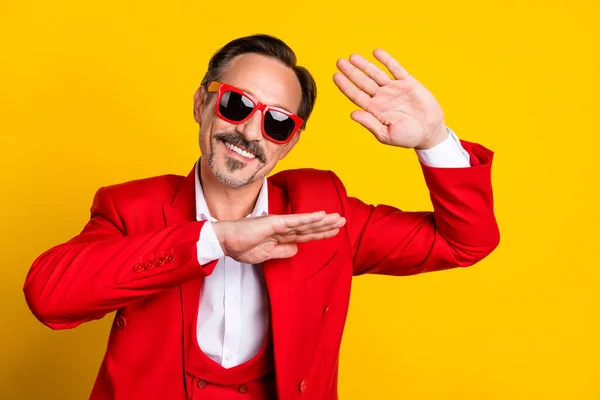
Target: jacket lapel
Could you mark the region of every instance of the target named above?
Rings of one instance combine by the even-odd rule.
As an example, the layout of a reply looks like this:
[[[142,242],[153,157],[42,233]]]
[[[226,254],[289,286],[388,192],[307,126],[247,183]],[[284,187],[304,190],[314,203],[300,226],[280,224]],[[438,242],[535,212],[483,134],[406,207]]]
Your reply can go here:
[[[295,297],[294,284],[296,271],[293,267],[293,258],[273,259],[263,262],[263,269],[269,298],[272,324],[274,355],[278,398],[285,398],[281,389],[285,387],[291,377],[292,379],[290,367],[294,365],[293,348],[291,333],[294,322],[293,313]],[[268,180],[269,215],[281,215],[290,213],[290,206],[285,193],[282,189],[274,185]]]
[[[175,194],[171,202],[163,204],[163,213],[165,225],[170,226],[189,221],[196,221],[195,188],[195,163],[194,166],[188,175],[182,181],[180,185],[176,190]],[[180,286],[181,291],[181,295],[183,322],[183,328],[182,337],[184,350],[184,354],[187,354],[190,328],[197,314],[202,283],[204,279],[200,278],[186,282]]]
[[[165,225],[168,226],[188,221],[195,221],[195,163],[194,166],[190,172],[176,189],[174,196],[170,203],[163,204],[163,214],[165,221]]]
[[[293,399],[299,396],[298,386],[308,372],[315,356],[319,354],[317,348],[321,335],[319,330],[321,320],[315,317],[321,315],[320,303],[324,301],[322,296],[309,296],[306,283],[307,274],[313,274],[309,271],[318,271],[332,259],[336,251],[336,247],[326,240],[298,243],[298,253],[290,258],[268,260],[262,264],[270,303],[278,399]],[[269,179],[269,215],[279,215],[314,211],[309,208],[294,210],[289,197],[289,189],[286,185],[278,186]]]

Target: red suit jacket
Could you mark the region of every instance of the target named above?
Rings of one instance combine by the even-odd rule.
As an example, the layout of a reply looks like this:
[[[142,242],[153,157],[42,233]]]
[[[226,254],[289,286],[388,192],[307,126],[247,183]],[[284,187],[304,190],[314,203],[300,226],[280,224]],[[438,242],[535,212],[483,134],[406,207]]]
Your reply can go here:
[[[298,254],[291,258],[266,261],[263,265],[271,309],[277,393],[280,400],[308,399],[337,400],[338,355],[348,309],[352,276],[368,273],[401,276],[473,265],[491,252],[499,244],[499,232],[493,210],[491,171],[493,152],[478,144],[461,141],[471,160],[471,168],[437,168],[421,165],[435,212],[406,212],[387,205],[372,206],[347,195],[342,183],[333,172],[308,169],[283,171],[268,178],[269,214],[300,213],[322,210],[341,213],[348,222],[334,238],[299,244]],[[203,278],[215,268],[216,260],[201,266],[197,260],[196,245],[203,222],[195,221],[194,168],[188,176],[166,175],[99,188],[91,207],[91,218],[79,235],[44,252],[34,262],[24,284],[26,299],[34,315],[52,329],[69,329],[117,310],[105,355],[91,395],[91,399],[185,399],[183,363],[186,330],[190,323],[185,308],[197,301]]]

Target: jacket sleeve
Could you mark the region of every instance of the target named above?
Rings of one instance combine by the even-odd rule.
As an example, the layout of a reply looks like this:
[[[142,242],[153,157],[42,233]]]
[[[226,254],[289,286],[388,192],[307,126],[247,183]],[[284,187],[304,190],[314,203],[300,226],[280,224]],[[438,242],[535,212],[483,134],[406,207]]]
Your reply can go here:
[[[122,222],[114,207],[108,187],[102,187],[96,192],[91,209],[91,218],[79,235],[64,243],[47,250],[35,259],[25,280],[24,291],[26,300],[33,314],[44,324],[54,329],[74,328],[84,322],[100,318],[107,314],[145,297],[179,285],[189,280],[210,274],[216,265],[216,260],[203,265],[198,264],[197,245],[203,222],[191,221],[133,236],[127,236]]]
[[[352,252],[354,275],[369,273],[391,275],[410,275],[473,265],[491,253],[499,244],[499,230],[493,210],[493,197],[491,183],[491,169],[493,152],[478,144],[460,140],[470,157],[471,167],[463,168],[436,168],[420,163],[430,195],[434,212],[409,212],[385,205],[369,205],[354,197],[348,197],[340,180],[332,174],[342,205],[342,209],[347,221],[346,229],[350,248]]]

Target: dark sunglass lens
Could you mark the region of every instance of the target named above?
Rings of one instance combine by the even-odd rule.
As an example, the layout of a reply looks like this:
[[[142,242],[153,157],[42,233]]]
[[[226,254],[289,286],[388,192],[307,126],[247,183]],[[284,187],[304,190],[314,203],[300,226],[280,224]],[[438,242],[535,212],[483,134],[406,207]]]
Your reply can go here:
[[[222,96],[219,105],[219,112],[226,118],[235,121],[241,121],[249,115],[255,107],[251,100],[240,94],[235,92],[227,91]]]
[[[295,123],[291,117],[280,112],[271,110],[264,116],[264,127],[265,131],[269,136],[275,140],[280,141],[284,141],[289,138],[293,131],[295,126]]]

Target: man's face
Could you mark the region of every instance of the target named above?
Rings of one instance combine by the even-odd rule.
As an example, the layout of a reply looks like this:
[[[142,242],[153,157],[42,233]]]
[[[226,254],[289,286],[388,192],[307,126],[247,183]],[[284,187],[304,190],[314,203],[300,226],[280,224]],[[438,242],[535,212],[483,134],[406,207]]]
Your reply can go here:
[[[220,181],[232,187],[240,187],[261,180],[269,174],[279,160],[284,158],[299,139],[300,132],[296,133],[291,141],[283,145],[271,142],[262,135],[261,122],[263,113],[257,109],[248,120],[241,124],[233,124],[223,120],[215,112],[216,93],[207,93],[201,86],[196,93],[194,99],[194,118],[200,125],[201,168],[209,168]],[[251,53],[238,56],[231,61],[221,81],[243,90],[265,104],[281,107],[297,115],[302,96],[300,84],[293,70],[274,59],[257,54]],[[241,155],[231,149],[232,145],[244,150],[246,155]]]

